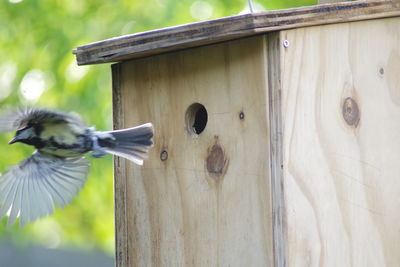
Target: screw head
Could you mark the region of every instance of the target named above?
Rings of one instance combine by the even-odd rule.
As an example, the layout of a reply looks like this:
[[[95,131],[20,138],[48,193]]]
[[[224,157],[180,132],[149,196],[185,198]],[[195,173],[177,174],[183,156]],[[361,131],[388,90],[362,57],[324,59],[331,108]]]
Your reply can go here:
[[[284,40],[283,42],[283,46],[286,48],[288,48],[290,44],[289,40]]]
[[[243,111],[242,110],[239,114],[239,119],[242,120],[244,119],[245,115]]]

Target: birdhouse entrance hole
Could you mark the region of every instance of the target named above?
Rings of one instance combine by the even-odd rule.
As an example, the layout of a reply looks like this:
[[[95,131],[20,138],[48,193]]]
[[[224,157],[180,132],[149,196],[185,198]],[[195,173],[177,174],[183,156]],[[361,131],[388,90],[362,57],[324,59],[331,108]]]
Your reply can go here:
[[[198,103],[192,103],[188,108],[186,112],[185,121],[186,119],[186,127],[189,133],[190,134],[196,136],[202,133],[204,130],[206,126],[208,119],[208,114],[206,109],[202,104]]]

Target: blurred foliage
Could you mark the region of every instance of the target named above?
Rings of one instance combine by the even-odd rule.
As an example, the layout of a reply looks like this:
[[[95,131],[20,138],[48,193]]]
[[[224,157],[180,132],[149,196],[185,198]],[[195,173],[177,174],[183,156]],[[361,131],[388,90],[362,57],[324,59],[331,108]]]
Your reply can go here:
[[[247,0],[149,0],[145,1],[131,0],[68,0],[2,0],[0,7],[0,107],[34,105],[79,112],[89,125],[96,125],[97,129],[103,130],[112,128],[111,80],[109,64],[81,67],[76,66],[75,59],[70,51],[77,46],[112,37],[169,26],[238,14],[246,12]],[[113,186],[112,160],[110,156],[92,161],[91,170],[87,183],[83,189],[70,205],[52,215],[21,228],[17,225],[7,229],[5,218],[0,221],[0,241],[8,241],[20,245],[38,243],[47,247],[72,246],[84,249],[99,248],[113,254],[114,246]],[[4,171],[7,165],[15,164],[32,153],[33,148],[17,144],[9,147],[6,142],[11,138],[11,134],[0,136],[0,172]],[[255,10],[275,9],[316,4],[315,0],[264,0],[253,3]]]

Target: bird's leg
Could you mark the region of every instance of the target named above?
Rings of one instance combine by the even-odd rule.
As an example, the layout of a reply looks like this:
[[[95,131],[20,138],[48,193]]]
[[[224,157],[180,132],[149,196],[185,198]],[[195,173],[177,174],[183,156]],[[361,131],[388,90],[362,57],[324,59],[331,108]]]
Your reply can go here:
[[[97,136],[93,136],[92,139],[93,143],[93,147],[92,156],[96,158],[100,157],[106,154],[106,153],[105,149],[98,144],[98,138]]]
[[[95,131],[92,137],[93,144],[92,151],[93,149],[92,156],[95,157],[100,157],[106,154],[107,154],[105,147],[112,146],[114,138],[111,134],[110,134],[106,132],[103,132]]]

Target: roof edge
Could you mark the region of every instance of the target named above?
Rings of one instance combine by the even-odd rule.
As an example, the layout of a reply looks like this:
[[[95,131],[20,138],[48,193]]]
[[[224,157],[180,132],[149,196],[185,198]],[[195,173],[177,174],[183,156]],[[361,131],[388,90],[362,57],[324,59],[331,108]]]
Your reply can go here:
[[[262,12],[233,16],[207,21],[187,24],[117,37],[80,46],[73,50],[77,59],[78,65],[82,65],[115,62],[193,47],[269,32],[309,26],[329,24],[364,20],[400,16],[400,0],[374,0],[372,1],[358,1],[328,4]]]

